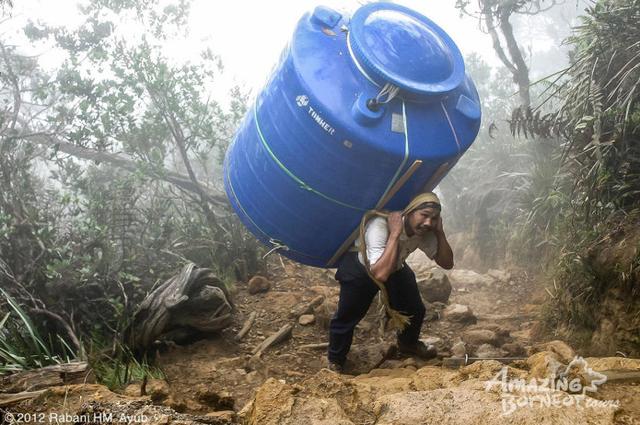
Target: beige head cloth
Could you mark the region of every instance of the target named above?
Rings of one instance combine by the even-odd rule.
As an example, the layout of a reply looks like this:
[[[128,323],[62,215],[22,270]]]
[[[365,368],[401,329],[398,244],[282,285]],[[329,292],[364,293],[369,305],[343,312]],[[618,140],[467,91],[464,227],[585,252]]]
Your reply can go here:
[[[441,205],[440,201],[438,197],[435,193],[431,192],[426,192],[419,194],[413,198],[409,204],[407,205],[403,211],[403,215],[406,215],[414,211],[416,208],[425,203],[434,203],[438,205]]]

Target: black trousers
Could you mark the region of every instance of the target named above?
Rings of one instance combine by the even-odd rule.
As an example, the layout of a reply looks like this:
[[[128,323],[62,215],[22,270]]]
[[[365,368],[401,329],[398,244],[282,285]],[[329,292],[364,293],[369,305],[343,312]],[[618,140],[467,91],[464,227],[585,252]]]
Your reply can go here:
[[[338,308],[330,323],[330,332],[328,354],[329,361],[343,365],[352,343],[354,328],[366,314],[373,299],[379,290],[377,286],[368,275],[365,268],[357,259],[357,253],[351,252],[346,254],[339,265],[336,277],[340,284],[340,291]],[[398,335],[398,342],[405,344],[412,344],[418,341],[425,314],[425,308],[418,290],[415,275],[406,263],[403,268],[392,273],[385,284],[388,293],[391,307],[411,317],[409,325]]]

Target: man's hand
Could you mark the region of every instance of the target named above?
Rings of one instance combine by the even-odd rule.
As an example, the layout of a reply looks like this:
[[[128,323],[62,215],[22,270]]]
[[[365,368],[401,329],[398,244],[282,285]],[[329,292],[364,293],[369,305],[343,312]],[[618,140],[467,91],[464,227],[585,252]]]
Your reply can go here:
[[[438,250],[434,258],[437,264],[446,269],[451,269],[454,264],[453,257],[453,253],[451,248],[446,238],[443,228],[442,216],[439,216],[436,220],[433,227],[433,231],[436,236],[438,243]]]
[[[402,233],[404,223],[403,220],[402,215],[399,211],[395,211],[390,213],[387,219],[389,232],[389,237],[399,237]]]
[[[444,234],[442,216],[438,216],[436,220],[435,218],[434,228],[434,232],[438,235],[439,234]]]

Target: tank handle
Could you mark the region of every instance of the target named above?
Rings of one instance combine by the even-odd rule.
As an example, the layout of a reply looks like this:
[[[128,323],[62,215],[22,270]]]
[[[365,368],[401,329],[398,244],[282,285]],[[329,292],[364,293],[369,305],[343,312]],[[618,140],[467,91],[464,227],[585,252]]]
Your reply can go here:
[[[372,103],[375,99],[363,92],[357,98],[353,104],[351,110],[351,114],[354,120],[361,125],[366,126],[370,126],[376,123],[385,113],[385,109],[381,104],[372,105]]]
[[[399,87],[387,82],[375,97],[370,97],[364,92],[359,95],[352,107],[352,115],[355,121],[366,126],[374,124],[377,121],[385,114],[384,105],[390,102],[399,94],[400,90]]]

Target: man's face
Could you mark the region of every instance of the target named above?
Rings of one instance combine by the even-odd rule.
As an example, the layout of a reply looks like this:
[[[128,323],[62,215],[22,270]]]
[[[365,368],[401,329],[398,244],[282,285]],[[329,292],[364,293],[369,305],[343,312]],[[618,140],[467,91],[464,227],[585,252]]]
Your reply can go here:
[[[427,232],[435,229],[440,219],[440,211],[437,209],[429,207],[416,210],[411,213],[407,216],[409,228],[413,234],[423,235]]]

